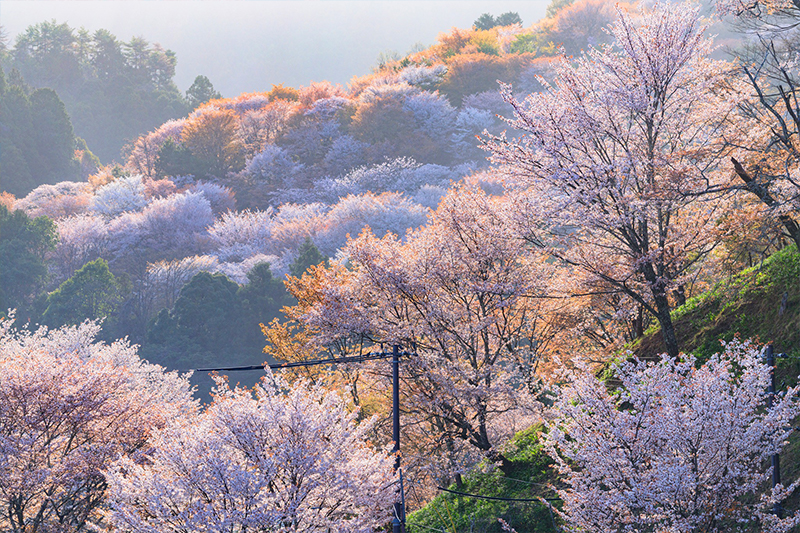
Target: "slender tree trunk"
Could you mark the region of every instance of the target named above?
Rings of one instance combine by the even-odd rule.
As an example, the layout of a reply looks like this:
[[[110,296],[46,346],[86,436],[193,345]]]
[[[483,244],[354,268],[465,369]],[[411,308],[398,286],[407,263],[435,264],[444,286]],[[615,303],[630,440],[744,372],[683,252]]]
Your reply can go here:
[[[679,347],[674,327],[671,318],[670,311],[671,311],[664,284],[658,277],[652,263],[649,262],[642,265],[642,273],[650,286],[655,306],[655,315],[660,325],[666,352],[672,359],[677,359],[679,355]]]
[[[677,359],[679,355],[679,347],[673,323],[671,319],[670,308],[666,295],[663,292],[659,295],[654,295],[657,311],[656,317],[660,325],[666,351],[668,355],[674,359]]]

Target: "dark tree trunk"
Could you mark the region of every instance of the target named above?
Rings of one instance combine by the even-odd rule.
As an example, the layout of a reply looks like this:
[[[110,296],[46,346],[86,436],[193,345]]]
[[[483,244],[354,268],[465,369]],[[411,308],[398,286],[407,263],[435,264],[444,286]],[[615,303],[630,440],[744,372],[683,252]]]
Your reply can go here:
[[[486,453],[486,457],[491,461],[498,464],[498,468],[506,475],[510,475],[513,469],[513,465],[500,451],[494,450],[490,450]]]
[[[642,273],[650,286],[655,306],[655,316],[660,325],[666,352],[672,359],[677,359],[679,355],[679,347],[674,327],[671,318],[670,312],[671,310],[667,296],[665,284],[657,275],[652,263],[649,262],[642,265]]]
[[[673,295],[676,301],[676,307],[682,306],[686,303],[686,299],[685,286],[681,284],[673,291]]]
[[[662,293],[661,295],[656,297],[655,301],[657,309],[657,313],[656,317],[660,325],[665,346],[666,352],[672,359],[677,359],[679,355],[679,347],[673,323],[671,319],[670,309],[666,295]]]
[[[638,305],[637,315],[634,321],[633,328],[634,336],[634,340],[643,337],[644,333],[644,309],[642,305]]]

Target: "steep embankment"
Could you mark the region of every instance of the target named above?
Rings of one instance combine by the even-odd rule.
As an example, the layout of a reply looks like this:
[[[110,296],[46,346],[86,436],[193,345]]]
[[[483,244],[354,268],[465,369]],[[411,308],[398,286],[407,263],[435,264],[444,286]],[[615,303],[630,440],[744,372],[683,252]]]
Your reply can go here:
[[[786,352],[790,357],[781,363],[782,374],[788,371],[790,366],[799,369],[796,361],[800,354],[800,256],[793,245],[772,255],[759,264],[727,279],[721,280],[710,290],[691,299],[683,306],[673,311],[673,319],[682,351],[696,355],[701,360],[721,350],[720,340],[726,341],[737,337],[754,339],[762,343],[773,343],[776,352]],[[642,357],[648,358],[656,356],[664,350],[660,332],[653,327],[632,348],[633,352]]]
[[[786,354],[777,359],[776,383],[779,390],[795,385],[800,375],[800,255],[795,246],[791,245],[767,258],[761,263],[727,279],[721,280],[710,290],[691,299],[683,306],[673,311],[673,319],[682,350],[703,360],[722,349],[721,342],[736,338],[753,339],[762,344],[772,343],[776,353]],[[781,455],[781,478],[785,485],[800,477],[800,439],[796,433]],[[640,357],[653,358],[664,350],[660,332],[653,328],[631,348]],[[800,499],[796,494],[787,504],[788,508],[796,509]]]

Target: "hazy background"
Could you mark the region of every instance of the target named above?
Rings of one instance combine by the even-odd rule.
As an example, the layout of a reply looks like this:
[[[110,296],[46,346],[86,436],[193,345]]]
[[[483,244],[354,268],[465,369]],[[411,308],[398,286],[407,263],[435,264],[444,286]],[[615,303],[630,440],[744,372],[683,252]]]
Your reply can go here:
[[[301,85],[323,80],[345,84],[352,76],[368,74],[381,52],[392,50],[405,54],[416,43],[432,45],[438,34],[453,27],[469,28],[477,17],[486,12],[496,15],[509,11],[518,12],[526,26],[543,17],[550,0],[465,0],[249,0],[199,0],[73,1],[1,0],[0,21],[12,46],[16,35],[32,24],[51,19],[91,31],[105,28],[125,42],[133,36],[141,36],[176,52],[178,60],[176,82],[182,91],[187,89],[198,74],[207,75],[224,97],[231,97],[243,92],[269,90],[272,84]]]

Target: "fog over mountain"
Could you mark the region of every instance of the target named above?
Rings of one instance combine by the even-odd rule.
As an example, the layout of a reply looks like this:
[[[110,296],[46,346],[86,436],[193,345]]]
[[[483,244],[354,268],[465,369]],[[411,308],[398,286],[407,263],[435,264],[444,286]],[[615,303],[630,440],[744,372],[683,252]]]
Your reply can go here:
[[[549,0],[424,0],[304,0],[200,1],[196,0],[72,1],[3,0],[0,4],[0,21],[12,45],[17,34],[30,25],[51,19],[93,31],[104,27],[126,42],[133,36],[141,36],[176,52],[178,60],[176,83],[184,91],[198,74],[207,75],[223,96],[229,97],[244,92],[268,90],[272,84],[302,85],[321,80],[345,84],[352,76],[368,73],[382,52],[395,51],[404,54],[416,44],[431,45],[439,33],[453,27],[468,27],[483,13],[518,12],[526,26],[543,16]]]

